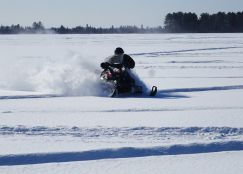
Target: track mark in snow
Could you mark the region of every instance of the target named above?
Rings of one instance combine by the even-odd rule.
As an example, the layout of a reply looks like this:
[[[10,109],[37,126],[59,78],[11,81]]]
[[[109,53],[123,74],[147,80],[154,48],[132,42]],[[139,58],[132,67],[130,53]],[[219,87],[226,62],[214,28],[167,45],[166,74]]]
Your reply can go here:
[[[237,109],[242,110],[243,108],[243,107],[191,107],[175,108],[170,108],[166,107],[168,108],[156,108],[142,109],[138,108],[130,109],[113,109],[109,110],[95,111],[86,111],[89,112],[132,112],[130,113],[135,112],[166,112],[171,111],[169,112],[184,111],[194,111],[211,110],[233,110]],[[168,95],[164,97],[169,97]],[[171,97],[172,99],[172,96],[169,96]]]
[[[49,94],[44,95],[46,94],[42,95],[16,95],[4,96],[0,96],[0,100],[7,99],[24,99],[39,98],[47,98],[58,97],[62,97],[61,95]]]
[[[143,53],[139,53],[129,54],[132,56],[142,56],[140,55],[148,56],[152,56],[154,57],[162,55],[171,55],[179,53],[189,52],[202,51],[208,51],[221,50],[232,49],[243,48],[241,47],[217,47],[213,48],[209,48],[193,49],[186,49],[182,50],[168,51],[152,52]]]
[[[0,113],[7,114],[12,113],[12,111],[3,111]]]
[[[54,114],[65,113],[128,113],[147,112],[172,112],[191,111],[201,111],[226,110],[243,110],[243,107],[239,106],[232,107],[224,106],[220,107],[216,107],[204,106],[206,107],[201,106],[195,107],[196,106],[192,107],[163,107],[143,108],[138,108],[120,109],[109,109],[91,110],[93,109],[88,110],[80,109],[81,110],[63,111],[57,110],[51,111],[47,110],[35,111],[37,110],[19,111],[0,111],[0,113],[4,114],[21,113],[37,113],[35,114],[44,113],[50,113]],[[160,92],[156,98],[188,98],[188,97],[180,95],[161,93]]]
[[[229,65],[215,66],[202,65],[200,66],[201,65],[195,66],[197,65],[192,66],[194,65],[181,65],[169,66],[171,65],[167,66],[162,64],[160,66],[159,64],[153,65],[148,65],[142,64],[144,65],[138,65],[135,67],[142,69],[149,69],[153,68],[154,69],[216,69],[220,70],[229,69],[243,69],[243,66],[227,66]]]
[[[212,139],[216,140],[217,139],[226,139],[230,137],[236,137],[243,136],[243,128],[221,127],[123,127],[119,128],[113,127],[99,127],[95,128],[77,127],[47,127],[43,126],[29,127],[19,125],[14,127],[6,126],[2,125],[4,126],[0,126],[0,136],[7,135],[15,135],[38,136],[70,136],[82,138],[113,138],[117,137],[124,138],[137,138],[144,137],[154,139],[164,139],[168,137],[172,138],[174,136],[186,136],[190,137],[199,136],[202,138]]]
[[[33,164],[50,163],[59,163],[64,162],[83,161],[94,160],[107,159],[122,158],[143,157],[150,156],[173,155],[189,154],[206,153],[226,151],[236,151],[243,150],[243,142],[239,141],[230,141],[228,142],[216,142],[205,144],[188,144],[182,145],[182,144],[167,146],[148,147],[142,148],[129,147],[105,149],[92,150],[88,151],[76,152],[71,152],[49,153],[23,154],[17,155],[8,155],[0,156],[0,166],[21,165]]]
[[[153,77],[147,76],[143,76],[143,78],[154,78],[158,79],[156,78],[161,79],[173,79],[171,78],[176,79],[242,79],[243,77],[243,76],[183,76],[185,77],[181,76],[159,76]]]
[[[204,63],[204,64],[207,63],[205,64],[212,63],[223,63],[226,61],[218,60],[214,60],[210,61],[170,61],[165,63],[182,63],[191,64],[189,63],[194,64],[201,63],[199,64]]]

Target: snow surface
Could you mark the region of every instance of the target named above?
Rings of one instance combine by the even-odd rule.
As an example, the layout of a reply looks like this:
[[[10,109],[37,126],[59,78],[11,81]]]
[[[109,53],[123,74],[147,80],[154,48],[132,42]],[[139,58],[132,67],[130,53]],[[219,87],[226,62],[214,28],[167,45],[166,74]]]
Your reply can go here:
[[[140,173],[210,173],[241,173],[243,160],[243,67],[243,34],[157,34],[135,35],[0,35],[0,42],[0,173]],[[145,95],[119,98],[108,98],[103,96],[99,86],[100,62],[112,53],[116,46],[120,46],[136,60],[136,67],[133,71],[142,82],[149,88],[155,84],[158,88],[158,95],[154,97],[149,97]]]

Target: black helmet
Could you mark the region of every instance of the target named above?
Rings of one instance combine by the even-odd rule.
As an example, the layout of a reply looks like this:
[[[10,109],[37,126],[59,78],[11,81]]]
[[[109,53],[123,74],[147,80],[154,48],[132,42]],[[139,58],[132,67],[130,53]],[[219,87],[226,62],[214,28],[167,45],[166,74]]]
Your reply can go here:
[[[121,47],[117,47],[114,52],[116,55],[123,54],[124,52],[124,51]]]

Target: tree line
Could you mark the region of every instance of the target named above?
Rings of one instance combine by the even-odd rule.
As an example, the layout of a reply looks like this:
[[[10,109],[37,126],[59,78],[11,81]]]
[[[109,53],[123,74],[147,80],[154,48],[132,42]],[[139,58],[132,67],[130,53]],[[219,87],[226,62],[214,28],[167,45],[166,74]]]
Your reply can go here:
[[[56,28],[52,27],[51,30],[52,31],[59,34],[102,34],[125,33],[159,33],[163,32],[163,28],[161,27],[148,27],[144,28],[142,24],[141,27],[133,26],[124,26],[116,27],[112,26],[109,28],[104,28],[98,27],[100,28],[93,27],[87,24],[85,27],[81,26],[79,26],[72,28],[64,27],[62,24],[60,27]]]
[[[180,33],[190,32],[191,33],[210,33],[239,32],[243,32],[243,12],[239,12],[235,13],[231,12],[227,13],[223,12],[219,12],[215,14],[202,13],[199,17],[194,13],[189,12],[189,13],[178,12],[176,13],[170,13],[166,15],[164,23],[164,28],[165,32]]]
[[[33,22],[32,26],[30,27],[31,26],[25,27],[23,27],[18,24],[17,25],[5,26],[1,25],[0,28],[0,34],[19,34],[21,33],[26,34],[24,33],[28,34],[41,33],[46,33],[50,31],[50,29],[45,29],[44,25],[40,21],[38,22]]]
[[[0,34],[30,34],[39,33],[43,34],[47,33],[66,34],[97,34],[130,33],[212,33],[235,32],[243,32],[243,12],[236,12],[238,13],[231,12],[227,13],[223,12],[219,12],[215,14],[202,13],[199,17],[197,14],[189,12],[188,13],[178,12],[174,13],[168,13],[165,18],[164,23],[164,27],[159,26],[157,27],[145,27],[142,25],[139,27],[135,26],[124,26],[116,27],[112,26],[108,28],[97,27],[93,27],[87,24],[86,26],[77,26],[72,28],[66,27],[62,25],[58,27],[45,28],[41,21],[37,22],[33,22],[32,26],[23,27],[18,24],[16,25],[6,26],[0,25]]]

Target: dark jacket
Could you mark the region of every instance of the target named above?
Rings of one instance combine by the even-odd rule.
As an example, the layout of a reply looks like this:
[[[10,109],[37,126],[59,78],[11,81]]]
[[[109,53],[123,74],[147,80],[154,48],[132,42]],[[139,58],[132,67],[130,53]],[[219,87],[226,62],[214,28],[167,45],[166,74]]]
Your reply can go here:
[[[120,54],[118,55],[114,55],[109,57],[105,59],[105,62],[107,62],[111,64],[121,64],[125,67],[129,69],[133,69],[135,66],[135,62],[129,55],[125,54]]]

